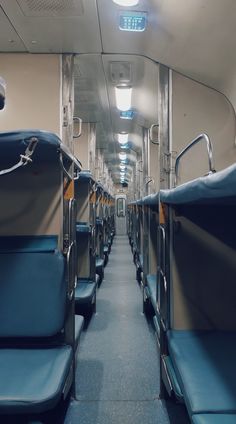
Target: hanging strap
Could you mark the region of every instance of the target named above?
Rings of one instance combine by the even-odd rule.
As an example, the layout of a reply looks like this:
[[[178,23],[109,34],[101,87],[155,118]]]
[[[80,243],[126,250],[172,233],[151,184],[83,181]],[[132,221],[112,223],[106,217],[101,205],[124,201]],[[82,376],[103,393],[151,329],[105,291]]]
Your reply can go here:
[[[33,155],[35,149],[38,142],[38,140],[36,137],[32,137],[26,149],[24,154],[20,154],[20,161],[10,168],[6,169],[0,171],[0,176],[3,175],[10,173],[18,168],[22,166],[26,166],[27,164],[32,162],[31,156]]]

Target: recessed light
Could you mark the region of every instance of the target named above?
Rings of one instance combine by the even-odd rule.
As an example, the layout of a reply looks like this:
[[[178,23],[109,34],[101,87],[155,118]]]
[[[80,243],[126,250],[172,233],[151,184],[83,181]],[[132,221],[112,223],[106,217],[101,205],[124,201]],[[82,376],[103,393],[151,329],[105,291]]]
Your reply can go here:
[[[124,85],[120,85],[115,87],[116,104],[117,108],[121,111],[126,111],[130,109],[131,105],[131,99],[132,91],[132,87]]]
[[[128,133],[124,133],[126,132],[122,133],[118,133],[117,138],[118,138],[118,142],[122,145],[126,144],[128,141]]]
[[[129,7],[136,6],[139,2],[139,0],[114,0],[112,1],[120,6]]]

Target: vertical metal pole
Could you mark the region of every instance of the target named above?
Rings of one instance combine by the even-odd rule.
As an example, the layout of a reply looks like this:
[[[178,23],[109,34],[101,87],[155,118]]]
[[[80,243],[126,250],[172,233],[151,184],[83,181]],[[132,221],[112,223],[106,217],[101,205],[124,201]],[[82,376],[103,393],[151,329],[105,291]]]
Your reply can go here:
[[[169,271],[170,267],[169,265],[168,230],[169,232],[168,216],[165,215],[165,221],[163,220],[163,216],[159,203],[159,227],[163,225],[167,240],[163,244],[163,232],[159,228],[158,234],[158,270],[158,291],[158,304],[161,316],[160,325],[160,397],[165,397],[166,392],[162,376],[161,357],[167,353],[166,332],[165,326],[169,315]],[[159,131],[160,140],[159,155],[160,177],[160,189],[165,189],[170,187],[170,169],[169,165],[170,151],[169,115],[170,106],[169,89],[169,70],[166,66],[160,65],[159,68],[158,104]],[[167,287],[165,287],[163,275],[163,271],[167,282]],[[162,269],[163,265],[163,258],[165,254],[165,270]],[[162,251],[164,247],[165,252]]]
[[[147,274],[148,274],[149,264],[149,253],[148,249],[149,245],[148,243],[149,223],[149,208],[147,208],[144,204],[142,207],[143,236],[143,267],[144,281]],[[143,196],[147,196],[148,195],[148,191],[147,178],[149,174],[148,169],[148,141],[149,143],[148,134],[148,130],[144,128],[143,129],[143,155],[142,153],[143,161]],[[145,282],[142,283],[145,284]]]

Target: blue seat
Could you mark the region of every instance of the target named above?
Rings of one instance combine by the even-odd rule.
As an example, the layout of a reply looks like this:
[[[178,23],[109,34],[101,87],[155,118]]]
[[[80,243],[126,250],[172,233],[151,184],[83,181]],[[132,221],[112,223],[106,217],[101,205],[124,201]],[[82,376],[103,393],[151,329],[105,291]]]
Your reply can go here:
[[[90,234],[91,232],[91,227],[88,223],[84,222],[78,222],[76,225],[76,233],[78,238],[81,234]]]
[[[157,290],[156,275],[154,274],[148,274],[147,277],[146,276],[148,290],[152,304],[156,312],[156,288]]]
[[[104,254],[108,254],[109,253],[109,249],[108,245],[104,245],[103,250]]]
[[[63,326],[64,322],[66,300],[65,263],[64,258],[59,252],[37,253],[22,253],[0,253],[0,267],[1,273],[0,296],[0,337],[49,337],[59,333]]]
[[[101,271],[99,270],[103,269],[104,265],[104,260],[100,258],[97,257],[96,259],[96,273],[98,273],[97,271]]]
[[[139,254],[139,263],[142,270],[143,270],[143,255],[141,254]]]
[[[82,332],[84,323],[84,319],[83,316],[79,315],[75,315],[75,349],[77,349],[79,344],[79,340]]]
[[[62,395],[66,380],[69,375],[72,362],[73,352],[71,346],[62,346],[58,347],[43,349],[0,349],[0,408],[1,414],[38,413],[51,409],[58,403]]]
[[[225,414],[236,413],[236,369],[235,365],[236,351],[236,332],[210,331],[182,331],[172,330],[167,333],[169,351],[171,360],[190,415],[199,414]],[[195,420],[196,423],[201,422]]]
[[[104,257],[104,267],[107,265],[109,257],[109,247],[108,245],[104,245],[103,249]]]
[[[143,255],[142,255],[137,252],[135,252],[134,255],[134,262],[136,266],[136,280],[137,280],[140,285],[143,279]]]
[[[98,285],[100,285],[103,279],[104,275],[104,260],[102,258],[96,257],[96,274],[100,275],[99,276],[99,280]]]
[[[67,294],[67,289],[65,259],[61,253],[57,251],[57,237],[33,236],[17,237],[0,237],[0,267],[1,273],[0,296],[0,414],[37,413],[53,408],[62,396],[64,391],[68,391],[72,381],[71,374],[73,359],[73,350],[71,346],[65,344],[63,335],[66,314]]]
[[[75,291],[75,302],[77,305],[86,304],[91,304],[95,295],[96,295],[96,283],[95,283],[90,280],[83,279],[79,279]]]
[[[236,422],[236,414],[198,414],[192,416],[192,423],[195,424],[235,424]]]

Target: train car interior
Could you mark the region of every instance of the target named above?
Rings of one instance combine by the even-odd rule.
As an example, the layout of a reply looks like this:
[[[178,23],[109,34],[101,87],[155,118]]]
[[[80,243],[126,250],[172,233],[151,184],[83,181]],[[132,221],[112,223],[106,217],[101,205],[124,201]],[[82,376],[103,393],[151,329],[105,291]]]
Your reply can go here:
[[[236,424],[236,419],[236,284],[236,233],[234,220],[236,212],[236,0],[0,0],[0,384],[0,424]]]

